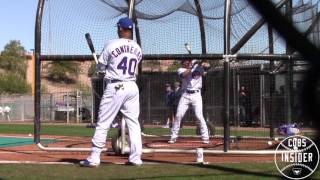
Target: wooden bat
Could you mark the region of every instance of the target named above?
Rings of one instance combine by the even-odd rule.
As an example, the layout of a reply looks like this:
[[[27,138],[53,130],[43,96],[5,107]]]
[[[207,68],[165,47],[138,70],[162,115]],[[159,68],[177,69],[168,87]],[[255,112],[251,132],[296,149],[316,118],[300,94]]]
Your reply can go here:
[[[206,62],[206,60],[192,60],[192,68],[190,69],[194,68],[195,65],[202,65],[203,62]],[[186,43],[184,44],[185,48],[189,54],[192,54],[191,48],[190,44]]]
[[[188,43],[183,44],[185,45],[185,49],[187,50],[189,54],[192,54],[191,47]]]
[[[97,56],[95,52],[95,51],[91,37],[89,33],[86,33],[85,36],[87,43],[92,53],[92,55],[96,63],[97,65],[98,63],[98,61]]]

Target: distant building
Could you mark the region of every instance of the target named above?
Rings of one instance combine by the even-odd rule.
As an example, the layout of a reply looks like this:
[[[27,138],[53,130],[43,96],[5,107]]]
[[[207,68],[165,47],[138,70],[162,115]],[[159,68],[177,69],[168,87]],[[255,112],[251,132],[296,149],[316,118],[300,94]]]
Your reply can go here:
[[[35,90],[34,81],[34,73],[35,57],[33,53],[32,52],[28,52],[25,54],[27,61],[27,65],[26,76],[26,80],[28,84],[31,84],[32,92],[33,95]]]
[[[174,60],[143,60],[142,67],[142,71],[147,72],[164,72],[168,71],[169,68],[174,64]]]

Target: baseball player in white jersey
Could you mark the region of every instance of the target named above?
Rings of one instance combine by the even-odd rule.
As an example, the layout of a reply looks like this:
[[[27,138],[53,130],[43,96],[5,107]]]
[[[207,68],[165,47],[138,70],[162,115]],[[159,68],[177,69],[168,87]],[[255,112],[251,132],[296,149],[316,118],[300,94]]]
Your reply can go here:
[[[92,139],[92,148],[91,155],[86,160],[80,161],[80,165],[88,167],[97,167],[100,163],[100,156],[102,149],[106,144],[107,134],[111,125],[119,111],[121,112],[127,124],[129,132],[130,150],[129,160],[127,164],[132,165],[141,165],[142,163],[141,157],[142,151],[142,145],[140,124],[139,123],[138,118],[140,110],[139,103],[139,91],[135,81],[136,79],[135,72],[138,65],[142,58],[142,52],[140,46],[132,40],[133,23],[128,17],[119,19],[117,26],[119,39],[109,41],[105,46],[98,60],[99,63],[106,66],[105,75],[104,79],[108,82],[101,101],[99,111],[98,120],[94,135]]]
[[[209,143],[209,139],[208,130],[205,120],[203,116],[203,109],[201,92],[202,84],[202,77],[205,73],[204,68],[205,66],[209,66],[209,64],[205,63],[202,65],[195,64],[197,65],[192,66],[191,60],[185,60],[181,62],[183,67],[178,69],[178,74],[182,82],[182,87],[183,92],[178,104],[177,111],[171,132],[171,137],[168,143],[172,144],[176,142],[180,128],[180,124],[182,119],[189,107],[191,105],[197,119],[200,124],[200,132],[202,137],[202,141],[205,145]]]

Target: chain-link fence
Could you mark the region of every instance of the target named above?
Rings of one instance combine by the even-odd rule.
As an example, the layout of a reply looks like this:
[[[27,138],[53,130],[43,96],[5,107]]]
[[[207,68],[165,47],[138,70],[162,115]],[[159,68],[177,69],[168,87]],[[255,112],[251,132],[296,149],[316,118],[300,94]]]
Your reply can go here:
[[[20,122],[28,121],[32,121],[34,117],[34,100],[32,96],[33,95],[0,95],[0,112],[1,118],[0,120],[5,122],[16,121],[22,121]]]

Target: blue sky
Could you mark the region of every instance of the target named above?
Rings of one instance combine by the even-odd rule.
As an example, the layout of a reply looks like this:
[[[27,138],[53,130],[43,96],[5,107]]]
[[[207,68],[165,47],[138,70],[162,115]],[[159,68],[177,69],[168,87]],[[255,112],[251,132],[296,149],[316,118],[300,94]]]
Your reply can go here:
[[[1,26],[0,31],[0,51],[2,51],[7,43],[11,40],[20,40],[22,47],[23,45],[28,52],[30,49],[34,49],[34,33],[35,19],[38,0],[1,0],[0,13],[0,22]]]

